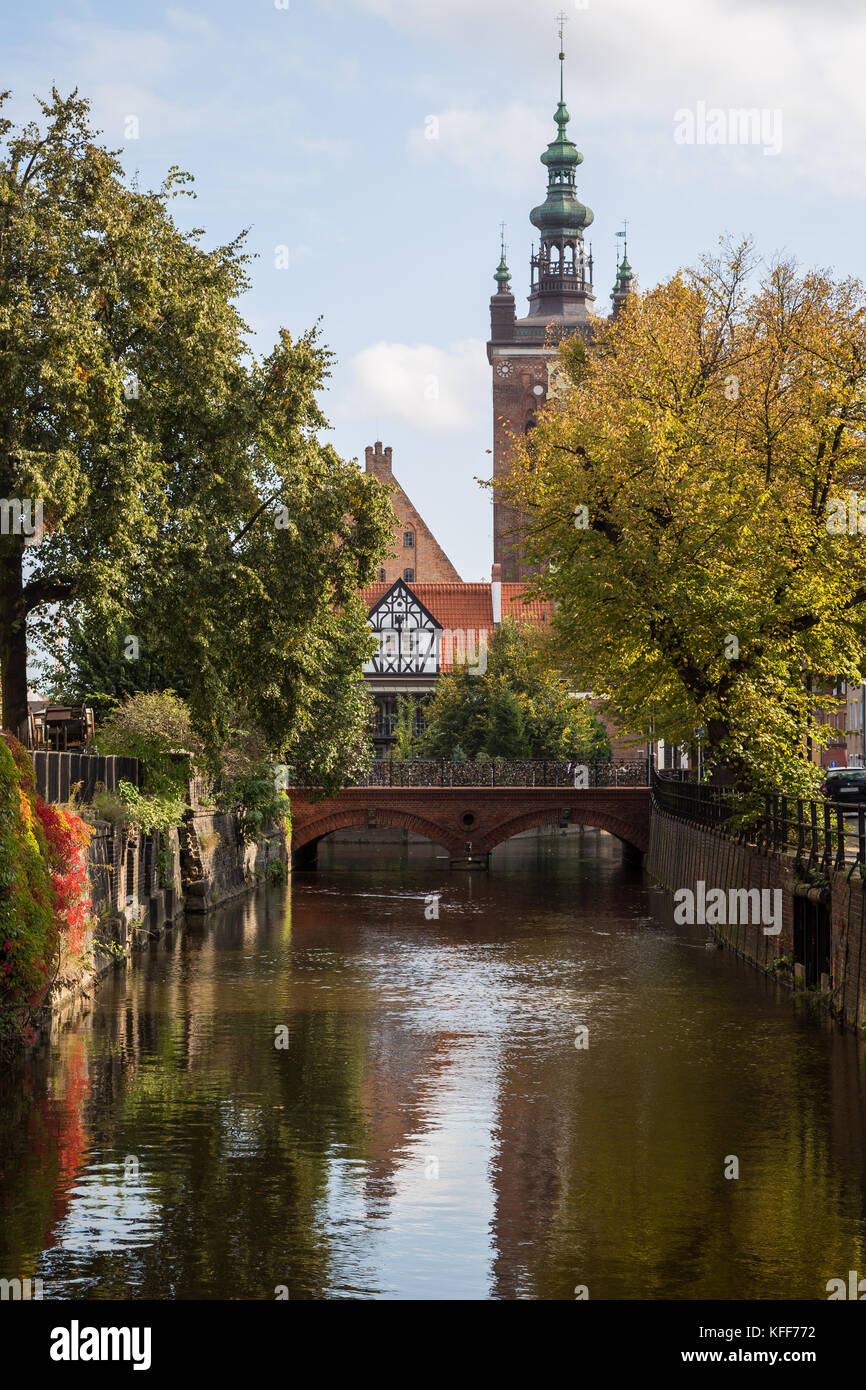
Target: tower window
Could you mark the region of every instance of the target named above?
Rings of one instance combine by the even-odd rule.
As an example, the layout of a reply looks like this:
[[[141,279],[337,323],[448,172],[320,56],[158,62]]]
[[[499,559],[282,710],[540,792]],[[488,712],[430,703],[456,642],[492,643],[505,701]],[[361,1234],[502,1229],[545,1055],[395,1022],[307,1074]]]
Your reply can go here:
[[[415,575],[414,568],[409,567],[404,569],[403,576],[405,581],[414,581]]]
[[[410,548],[414,547],[414,531],[408,530],[404,531],[403,540],[403,546],[406,548]]]

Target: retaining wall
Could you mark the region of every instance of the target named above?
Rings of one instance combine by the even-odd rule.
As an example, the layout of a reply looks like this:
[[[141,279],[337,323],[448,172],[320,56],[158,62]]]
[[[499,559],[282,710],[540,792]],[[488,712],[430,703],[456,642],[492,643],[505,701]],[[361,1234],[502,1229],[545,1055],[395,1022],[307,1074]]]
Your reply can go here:
[[[702,879],[708,889],[782,889],[782,929],[778,935],[766,935],[761,924],[729,924],[706,927],[709,933],[749,962],[791,988],[806,988],[807,973],[803,960],[814,924],[805,918],[807,906],[812,908],[811,917],[829,917],[829,971],[817,975],[813,992],[827,1010],[846,1027],[862,1032],[866,1026],[866,882],[857,869],[834,870],[822,877],[798,865],[793,854],[766,852],[659,810],[652,806],[646,868],[659,884],[672,892],[688,887],[693,893]]]

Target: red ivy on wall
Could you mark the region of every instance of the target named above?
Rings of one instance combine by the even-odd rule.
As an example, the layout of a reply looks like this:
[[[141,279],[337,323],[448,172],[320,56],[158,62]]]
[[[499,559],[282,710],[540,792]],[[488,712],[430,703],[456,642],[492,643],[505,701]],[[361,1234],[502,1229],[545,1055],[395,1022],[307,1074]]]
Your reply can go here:
[[[6,732],[0,738],[0,1036],[30,1034],[29,1013],[43,1003],[51,985],[59,950],[65,945],[71,952],[80,953],[91,906],[87,888],[87,848],[91,830],[80,818],[56,806],[48,805],[36,791],[31,759],[19,741]]]
[[[91,908],[91,901],[87,889],[87,849],[91,832],[89,827],[78,817],[54,805],[47,804],[37,792],[34,810],[45,832],[54,896],[54,910],[70,950],[77,954],[82,949],[85,931]]]

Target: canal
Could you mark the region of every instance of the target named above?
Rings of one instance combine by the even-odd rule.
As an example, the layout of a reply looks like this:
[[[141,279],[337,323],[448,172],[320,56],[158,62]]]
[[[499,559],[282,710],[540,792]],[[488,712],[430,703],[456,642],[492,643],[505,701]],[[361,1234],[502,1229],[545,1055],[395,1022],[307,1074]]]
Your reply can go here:
[[[100,985],[88,1014],[30,1059],[7,1066],[0,1080],[0,1278],[42,1278],[44,1298],[271,1299],[351,1298],[574,1299],[585,1288],[590,1299],[826,1298],[826,1281],[866,1267],[866,1081],[863,1044],[813,1020],[804,1005],[728,953],[705,946],[706,929],[674,926],[663,895],[622,858],[619,842],[595,830],[517,839],[495,851],[491,875],[450,873],[436,846],[322,844],[317,872],[296,875],[290,890],[263,889],[169,935]]]

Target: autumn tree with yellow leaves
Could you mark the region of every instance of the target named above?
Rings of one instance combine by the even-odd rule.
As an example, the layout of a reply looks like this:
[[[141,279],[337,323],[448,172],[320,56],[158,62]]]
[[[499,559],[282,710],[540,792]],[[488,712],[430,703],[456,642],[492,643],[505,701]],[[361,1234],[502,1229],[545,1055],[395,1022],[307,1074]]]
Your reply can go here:
[[[760,269],[749,244],[723,245],[718,255],[646,293],[634,293],[615,322],[598,322],[589,346],[574,337],[560,349],[570,387],[546,411],[524,444],[503,494],[528,518],[527,557],[538,566],[538,587],[555,601],[558,648],[578,686],[606,694],[609,710],[629,732],[680,743],[702,738],[708,765],[746,787],[808,791],[817,778],[804,753],[807,738],[827,739],[819,720],[829,682],[862,678],[866,605],[864,437],[866,418],[866,300],[863,285],[782,261]]]

